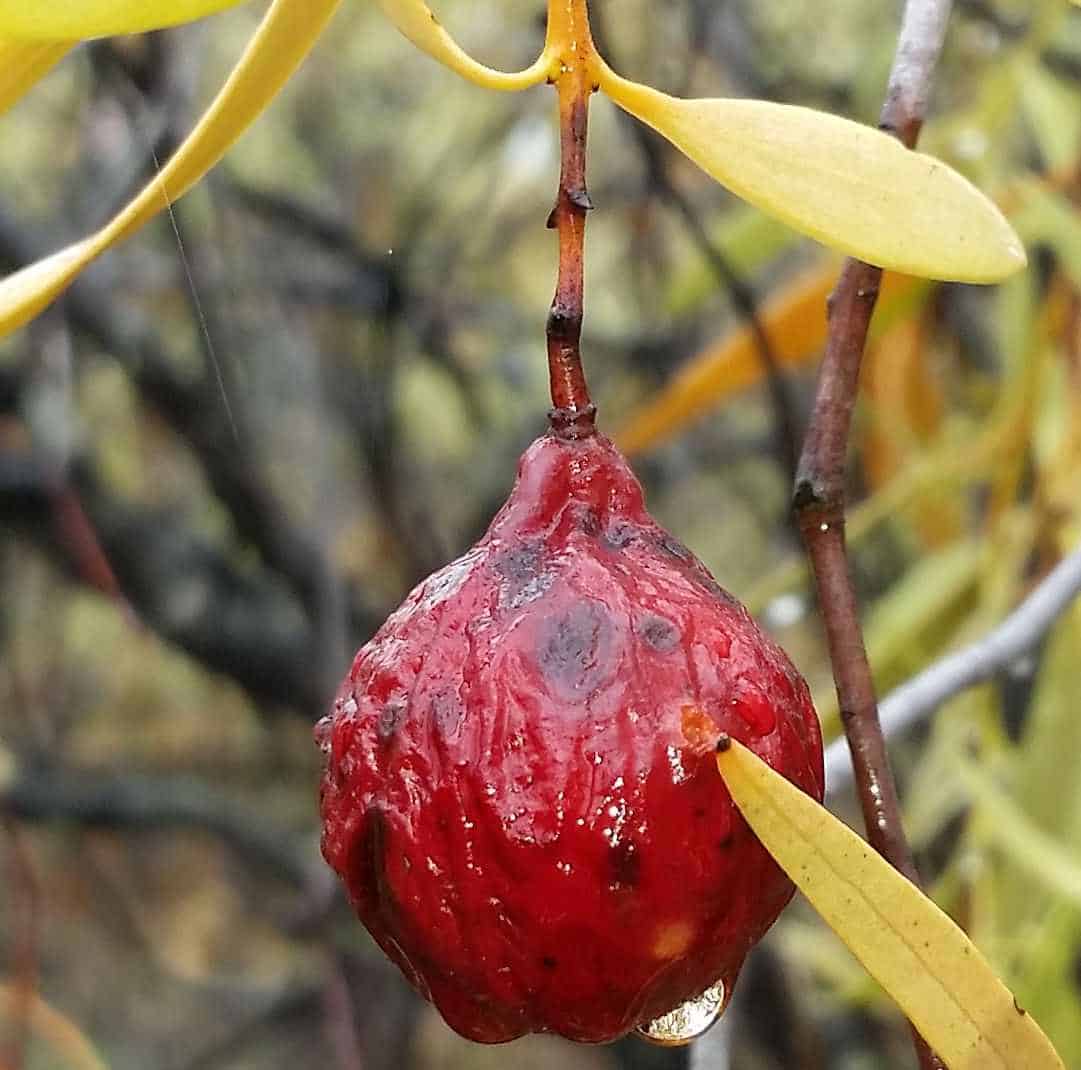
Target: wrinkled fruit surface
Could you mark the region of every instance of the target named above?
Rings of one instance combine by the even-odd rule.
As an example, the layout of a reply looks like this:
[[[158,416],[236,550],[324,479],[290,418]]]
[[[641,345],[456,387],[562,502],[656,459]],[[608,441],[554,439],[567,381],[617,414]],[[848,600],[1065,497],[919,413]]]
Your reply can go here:
[[[821,736],[806,686],[787,658],[690,553],[651,519],[628,463],[603,436],[568,441],[549,435],[535,441],[522,458],[515,488],[483,539],[467,553],[420,584],[358,655],[318,736],[328,758],[321,796],[324,856],[342,878],[360,917],[381,947],[459,1034],[492,1043],[543,1030],[592,1043],[611,1040],[666,1013],[721,980],[728,995],[746,955],[788,902],[793,888],[735,810],[712,759],[717,736],[728,732],[818,800],[823,789]]]

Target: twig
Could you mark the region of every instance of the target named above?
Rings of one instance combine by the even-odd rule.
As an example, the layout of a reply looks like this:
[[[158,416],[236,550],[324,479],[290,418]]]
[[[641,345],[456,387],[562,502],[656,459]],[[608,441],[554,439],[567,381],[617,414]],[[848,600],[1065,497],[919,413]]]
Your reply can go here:
[[[15,819],[26,821],[67,821],[90,827],[147,829],[166,826],[199,828],[215,835],[253,863],[305,892],[320,880],[323,871],[294,848],[281,829],[270,826],[262,815],[244,810],[203,782],[188,778],[145,777],[129,774],[109,776],[77,776],[66,769],[21,769],[9,783],[0,786],[0,805]]]
[[[793,503],[815,577],[845,732],[851,752],[868,837],[873,847],[916,884],[919,878],[903,828],[896,789],[877,714],[875,693],[859,621],[859,611],[846,553],[844,482],[848,440],[862,356],[882,274],[881,269],[849,258],[829,302],[829,332],[814,409],[799,465]],[[880,126],[896,135],[909,149],[914,146],[925,115],[932,74],[942,48],[952,0],[907,0]],[[942,1065],[917,1035],[917,1055],[924,1070]]]
[[[751,288],[731,263],[718,243],[712,239],[690,200],[668,175],[664,161],[673,152],[660,137],[626,113],[620,112],[619,117],[641,152],[651,184],[664,200],[680,215],[689,235],[709,264],[712,271],[725,287],[732,305],[750,330],[758,359],[764,374],[773,413],[774,433],[779,458],[790,481],[795,479],[798,456],[799,422],[790,387],[758,312],[755,296]],[[607,53],[604,22],[599,11],[592,18],[594,36],[602,50]]]
[[[1035,648],[1058,619],[1081,594],[1081,548],[1059,563],[1012,613],[982,639],[938,661],[890,693],[879,706],[879,717],[885,737],[893,738],[932,713],[945,702],[966,689],[989,680]],[[840,739],[828,747],[826,753],[826,776],[829,793],[839,793],[850,785],[853,773],[845,741]]]
[[[559,233],[559,261],[557,287],[546,325],[552,408],[550,419],[554,432],[572,438],[593,435],[595,414],[581,364],[580,341],[583,319],[583,256],[586,213],[592,208],[586,185],[586,148],[589,100],[594,87],[589,83],[589,59],[594,49],[585,0],[566,3],[550,0],[548,18],[548,39],[560,56],[559,74],[555,78],[559,101],[561,168],[556,203],[547,224]]]
[[[323,994],[323,1006],[324,1028],[328,1046],[334,1055],[338,1070],[363,1070],[364,1064],[358,1038],[358,1031],[352,996],[347,978],[340,959],[332,952],[328,959]]]
[[[639,122],[628,117],[628,124],[646,159],[652,182],[665,200],[678,211],[692,239],[726,289],[732,304],[751,332],[757,356],[764,373],[773,414],[774,426],[778,455],[790,480],[795,480],[798,457],[799,423],[788,382],[777,358],[771,341],[760,318],[752,290],[731,264],[720,247],[713,241],[687,197],[672,183],[664,169],[656,136]]]

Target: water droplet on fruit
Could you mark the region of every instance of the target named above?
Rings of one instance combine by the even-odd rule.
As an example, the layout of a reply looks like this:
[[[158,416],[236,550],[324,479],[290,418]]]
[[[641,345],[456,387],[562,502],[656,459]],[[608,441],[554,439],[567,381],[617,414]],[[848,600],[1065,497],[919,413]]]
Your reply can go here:
[[[636,1029],[637,1035],[653,1043],[664,1046],[680,1046],[688,1044],[707,1031],[721,1015],[724,1007],[725,988],[723,982],[718,981],[699,996],[682,1004],[673,1010]]]
[[[776,729],[776,714],[770,700],[759,691],[748,687],[741,687],[736,697],[731,700],[737,714],[757,736],[767,735]]]

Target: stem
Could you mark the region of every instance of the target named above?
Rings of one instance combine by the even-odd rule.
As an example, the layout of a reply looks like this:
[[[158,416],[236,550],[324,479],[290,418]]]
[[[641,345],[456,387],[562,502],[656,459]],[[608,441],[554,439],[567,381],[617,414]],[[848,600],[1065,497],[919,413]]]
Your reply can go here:
[[[552,404],[550,420],[554,433],[567,438],[586,437],[594,433],[595,408],[590,397],[581,362],[580,341],[583,318],[583,250],[586,212],[592,207],[586,187],[586,149],[589,99],[594,89],[592,71],[595,54],[589,24],[586,0],[549,0],[547,47],[554,61],[550,79],[558,89],[561,167],[556,203],[547,224],[558,231],[559,255],[557,287],[546,325],[547,346]]]
[[[849,258],[828,303],[829,333],[812,417],[798,467],[793,504],[815,578],[845,733],[850,747],[856,783],[870,844],[916,885],[920,880],[902,824],[897,792],[879,720],[873,680],[863,640],[845,543],[845,461],[861,361],[882,275],[880,269]],[[906,0],[903,21],[880,125],[911,148],[915,145],[926,111],[932,76],[943,42],[953,0]],[[922,1070],[935,1070],[943,1065],[914,1032],[917,1053]]]

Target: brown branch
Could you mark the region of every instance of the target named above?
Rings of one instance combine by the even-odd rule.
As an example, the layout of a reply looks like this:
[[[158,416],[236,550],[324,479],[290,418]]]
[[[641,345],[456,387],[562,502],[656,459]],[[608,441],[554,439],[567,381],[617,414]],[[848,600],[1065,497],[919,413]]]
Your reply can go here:
[[[550,419],[554,431],[564,437],[584,437],[594,433],[595,409],[588,390],[581,362],[580,341],[583,318],[583,254],[586,213],[592,208],[586,185],[586,151],[589,99],[594,87],[589,82],[588,59],[593,47],[584,0],[575,3],[551,5],[549,15],[549,37],[562,45],[560,72],[555,80],[559,101],[561,168],[556,204],[548,220],[548,227],[558,230],[559,258],[557,287],[546,325],[547,346],[552,404]]]
[[[812,417],[797,473],[793,503],[815,577],[845,732],[852,755],[856,781],[869,841],[892,864],[916,884],[919,878],[903,828],[897,792],[878,716],[876,695],[859,622],[859,611],[845,546],[845,460],[862,356],[882,274],[881,269],[849,258],[829,302],[829,333]],[[925,115],[933,72],[941,50],[952,5],[951,0],[907,0],[880,126],[895,135],[909,148],[914,146]],[[917,1055],[924,1070],[942,1066],[936,1057],[916,1035]]]

